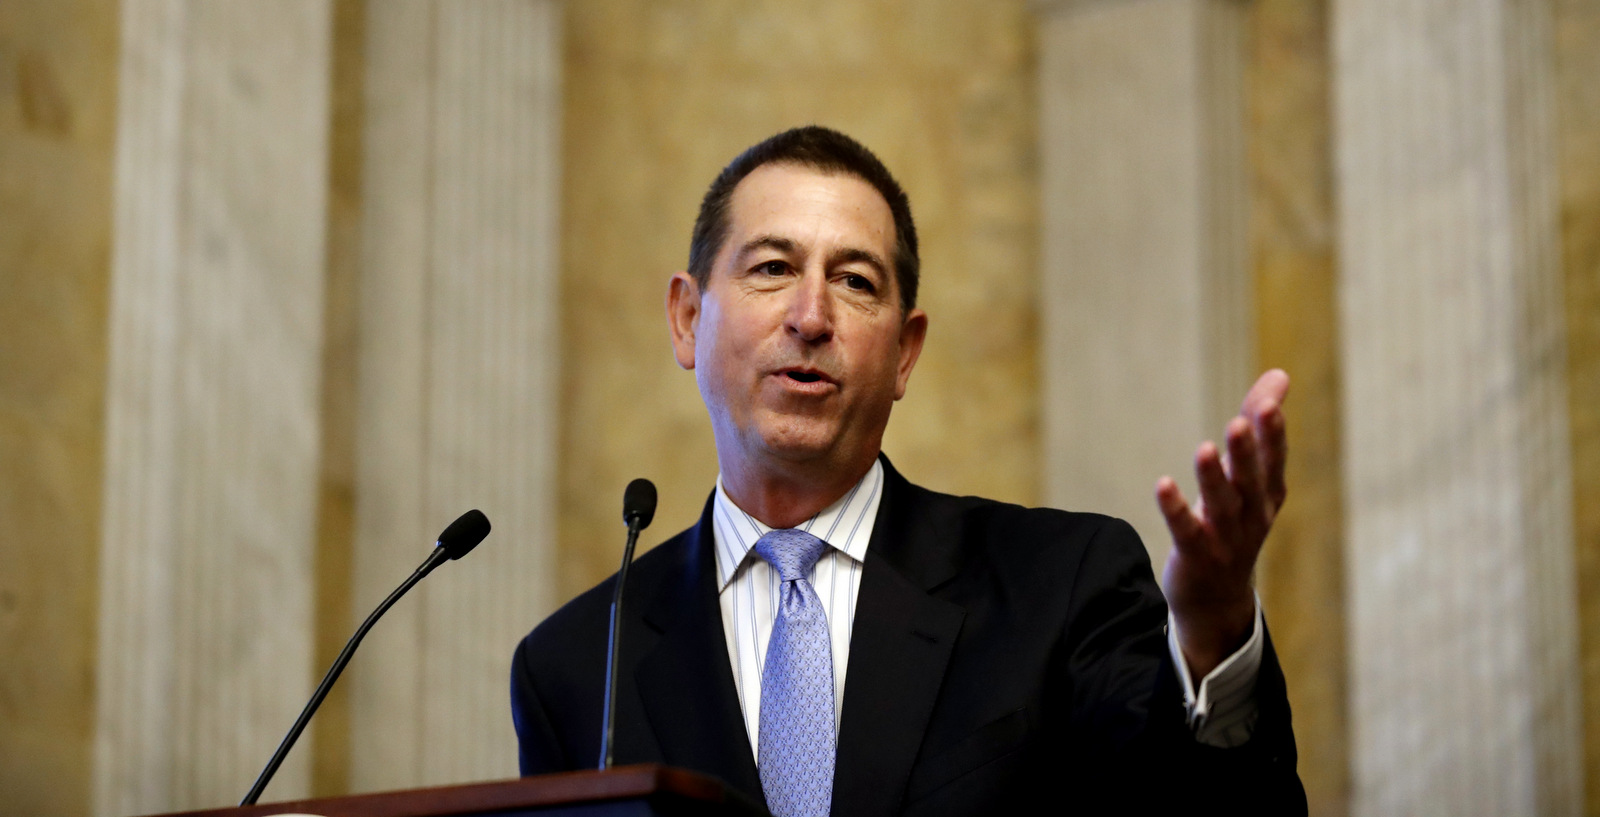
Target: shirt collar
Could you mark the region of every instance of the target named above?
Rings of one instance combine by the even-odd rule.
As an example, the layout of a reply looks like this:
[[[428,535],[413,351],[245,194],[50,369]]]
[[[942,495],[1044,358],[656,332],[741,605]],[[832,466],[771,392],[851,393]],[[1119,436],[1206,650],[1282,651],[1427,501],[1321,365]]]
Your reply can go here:
[[[864,562],[883,491],[883,470],[881,461],[874,460],[873,465],[857,484],[840,499],[797,527],[813,535],[858,562]],[[738,507],[727,495],[719,474],[713,505],[713,530],[720,591],[727,587],[759,538],[771,529]]]

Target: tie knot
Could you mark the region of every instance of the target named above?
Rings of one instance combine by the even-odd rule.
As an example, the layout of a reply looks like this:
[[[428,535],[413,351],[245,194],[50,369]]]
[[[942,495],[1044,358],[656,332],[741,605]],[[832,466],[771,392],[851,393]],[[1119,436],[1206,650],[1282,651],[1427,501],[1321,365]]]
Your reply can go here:
[[[827,543],[816,537],[799,529],[780,529],[770,531],[759,539],[753,548],[755,552],[777,570],[782,581],[793,581],[805,578],[823,553]]]

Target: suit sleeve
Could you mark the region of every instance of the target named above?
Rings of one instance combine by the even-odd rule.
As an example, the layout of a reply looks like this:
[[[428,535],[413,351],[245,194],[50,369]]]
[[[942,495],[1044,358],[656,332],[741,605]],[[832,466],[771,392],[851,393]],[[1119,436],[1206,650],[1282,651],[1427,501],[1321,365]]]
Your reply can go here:
[[[1283,677],[1268,635],[1256,690],[1260,715],[1253,738],[1242,746],[1226,749],[1208,746],[1197,741],[1184,715],[1182,688],[1165,638],[1166,606],[1137,533],[1122,520],[1108,520],[1086,547],[1072,587],[1072,609],[1058,655],[1061,675],[1070,681],[1067,762],[1090,771],[1091,801],[1146,810],[1223,809],[1232,814],[1305,815],[1308,806],[1295,769],[1295,749]]]
[[[562,748],[537,688],[531,666],[533,648],[530,636],[520,643],[513,656],[511,678],[511,703],[513,720],[518,739],[520,773],[525,776],[574,769],[572,760]]]

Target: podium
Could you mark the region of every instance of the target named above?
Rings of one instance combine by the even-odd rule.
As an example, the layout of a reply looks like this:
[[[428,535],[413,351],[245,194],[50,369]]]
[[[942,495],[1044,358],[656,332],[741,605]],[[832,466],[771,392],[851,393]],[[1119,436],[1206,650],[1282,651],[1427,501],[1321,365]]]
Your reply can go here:
[[[376,793],[174,813],[158,817],[272,817],[276,815],[316,815],[320,817],[569,817],[645,817],[649,815],[707,815],[715,817],[770,817],[763,807],[713,777],[686,770],[651,763],[604,770],[566,772],[513,780]]]

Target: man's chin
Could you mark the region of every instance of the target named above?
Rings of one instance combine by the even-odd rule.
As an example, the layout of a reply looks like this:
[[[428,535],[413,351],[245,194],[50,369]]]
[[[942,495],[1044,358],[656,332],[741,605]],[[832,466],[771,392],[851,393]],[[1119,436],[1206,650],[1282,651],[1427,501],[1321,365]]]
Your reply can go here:
[[[764,430],[761,435],[762,447],[773,458],[787,462],[804,463],[828,459],[839,443],[837,431],[829,425],[817,424],[799,424]]]
[[[834,446],[810,441],[786,440],[768,440],[764,447],[769,456],[777,460],[799,464],[829,459]]]

